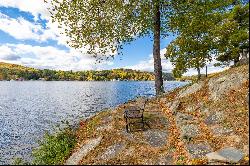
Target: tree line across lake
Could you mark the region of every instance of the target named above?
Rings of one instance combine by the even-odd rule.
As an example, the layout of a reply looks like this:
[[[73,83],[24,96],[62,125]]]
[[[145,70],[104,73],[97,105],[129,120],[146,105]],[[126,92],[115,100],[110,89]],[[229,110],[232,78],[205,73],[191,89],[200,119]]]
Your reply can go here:
[[[97,71],[92,70],[88,71],[79,71],[75,72],[71,71],[67,71],[43,69],[43,70],[27,67],[26,67],[19,65],[0,62],[0,80],[44,80],[48,81],[59,80],[67,80],[90,81],[109,81],[116,80],[127,81],[131,80],[136,81],[153,81],[155,77],[153,72],[147,72],[129,69],[117,69]],[[171,73],[163,73],[163,76],[164,80],[175,80]]]

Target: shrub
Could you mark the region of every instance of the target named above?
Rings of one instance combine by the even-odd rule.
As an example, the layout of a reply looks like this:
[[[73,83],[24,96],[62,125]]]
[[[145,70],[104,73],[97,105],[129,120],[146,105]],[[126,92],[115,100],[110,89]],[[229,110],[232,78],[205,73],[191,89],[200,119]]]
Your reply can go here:
[[[34,158],[33,164],[44,165],[56,165],[63,164],[65,160],[70,154],[76,143],[76,136],[74,132],[68,126],[68,128],[61,130],[57,133],[52,135],[47,132],[45,134],[43,141],[39,142],[39,147],[33,150],[32,154]]]
[[[31,164],[25,161],[21,158],[19,157],[17,157],[13,159],[13,163],[11,164],[16,165],[29,165]]]

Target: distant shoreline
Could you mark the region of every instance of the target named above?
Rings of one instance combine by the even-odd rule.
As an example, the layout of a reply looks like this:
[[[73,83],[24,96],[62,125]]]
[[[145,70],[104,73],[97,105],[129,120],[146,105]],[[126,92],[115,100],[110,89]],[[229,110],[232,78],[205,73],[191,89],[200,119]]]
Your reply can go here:
[[[66,80],[89,81],[125,81],[154,81],[155,77],[154,72],[136,70],[120,68],[121,69],[114,69],[97,71],[93,70],[79,71],[67,71],[44,69],[37,69],[23,66],[19,65],[0,62],[0,80],[16,80],[20,81],[29,80],[40,80],[51,81],[55,80],[62,81]],[[163,71],[162,76],[163,80],[176,80],[173,75],[172,73],[164,73]]]

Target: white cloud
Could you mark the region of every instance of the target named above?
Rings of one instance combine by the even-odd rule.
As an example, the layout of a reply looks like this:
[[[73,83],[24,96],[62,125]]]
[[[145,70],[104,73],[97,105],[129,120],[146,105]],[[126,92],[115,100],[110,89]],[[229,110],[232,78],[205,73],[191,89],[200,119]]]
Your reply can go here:
[[[140,61],[138,64],[130,66],[126,66],[123,68],[127,68],[136,70],[149,71],[153,72],[154,70],[154,65],[153,54],[151,54],[149,55],[147,60]],[[162,68],[164,72],[171,72],[173,68],[172,63],[167,60],[164,56],[165,50],[166,50],[165,48],[160,51],[161,55],[162,63]]]
[[[66,42],[68,39],[65,34],[60,34],[65,30],[58,28],[59,23],[52,23],[52,20],[49,11],[48,12],[49,3],[44,3],[44,1],[42,0],[3,0],[1,1],[0,2],[0,6],[7,7],[11,7],[19,9],[21,11],[27,12],[31,13],[34,17],[35,22],[31,22],[26,20],[22,17],[18,17],[17,19],[13,18],[10,17],[0,12],[0,30],[1,30],[7,33],[12,36],[16,39],[20,40],[25,40],[30,39],[35,40],[40,42],[44,42],[48,40],[49,39],[55,40],[60,45],[68,46]],[[46,28],[44,28],[39,24],[36,22],[39,20],[41,21],[42,18],[45,23]]]
[[[110,61],[99,63],[101,64],[96,63],[95,59],[90,56],[86,55],[82,55],[79,51],[73,49],[65,50],[60,49],[50,46],[45,47],[28,45],[24,44],[5,44],[0,46],[0,61],[11,63],[19,64],[31,67],[38,68],[46,68],[58,70],[72,70],[76,71],[83,70],[96,70],[101,69],[105,67],[104,65],[109,66],[114,64]]]
[[[57,41],[57,45],[62,45],[70,48],[66,42],[70,39],[64,33],[66,28],[69,28],[62,24],[62,28],[58,28],[59,24],[57,21],[52,23],[52,19],[48,10],[51,5],[51,1],[48,0],[48,3],[45,3],[44,0],[5,0],[0,2],[0,6],[17,8],[22,11],[31,13],[34,17],[34,22],[30,22],[26,20],[22,17],[18,17],[17,19],[9,17],[8,15],[2,14],[0,10],[0,30],[5,32],[12,36],[16,39],[21,40],[25,40],[29,39],[38,41],[39,42],[44,42],[50,39]],[[41,21],[41,19],[45,19],[42,21],[46,24],[44,29],[37,21]],[[117,54],[110,51],[108,54],[112,55]],[[81,49],[86,53],[87,47]]]
[[[43,32],[41,31],[43,31],[41,26],[37,24],[34,24],[28,21],[21,17],[19,17],[16,19],[11,18],[8,16],[1,13],[0,14],[0,30],[1,30],[16,38],[17,39],[29,39],[40,40],[40,35],[38,34]]]
[[[128,68],[136,70],[151,71],[151,72],[154,71],[154,63],[153,54],[150,54],[147,60],[140,61],[138,64],[130,66],[126,66],[123,68]],[[166,51],[166,47],[159,52],[161,53],[162,65],[163,72],[172,72],[173,68],[173,66],[171,62],[165,58],[164,54]],[[227,68],[217,67],[212,66],[218,61],[214,60],[212,62],[208,64],[208,73],[212,73],[221,71],[226,69]],[[188,76],[191,75],[196,75],[197,73],[198,72],[194,69],[189,69],[184,75]],[[205,74],[205,66],[201,71],[202,74]]]
[[[0,12],[0,30],[1,30],[19,40],[26,40],[30,39],[35,40],[39,42],[44,42],[50,39],[57,41],[59,45],[64,45],[66,46],[67,37],[59,33],[63,31],[62,30],[57,28],[57,24],[56,23],[52,24],[51,20],[46,23],[46,28],[43,28],[40,24],[36,23],[33,23],[26,20],[22,17],[18,17],[17,19],[13,18],[10,17]]]
[[[1,58],[6,57],[10,55],[13,54],[13,50],[12,52],[11,48],[9,48],[9,47],[5,45],[1,45],[0,48],[0,58],[3,57]]]
[[[113,62],[109,61],[103,62],[100,64],[96,63],[95,59],[86,54],[88,48],[81,48],[82,53],[72,48],[67,45],[68,37],[60,32],[64,30],[58,27],[58,23],[53,23],[47,8],[49,4],[45,4],[43,0],[6,0],[2,1],[0,0],[0,6],[17,8],[21,11],[27,12],[31,13],[34,17],[34,22],[31,22],[22,17],[12,18],[9,16],[0,12],[0,30],[1,30],[18,40],[34,40],[40,42],[45,42],[50,39],[57,41],[57,44],[65,46],[70,50],[68,51],[62,50],[55,47],[48,46],[46,47],[34,46],[23,44],[8,44],[0,45],[0,60],[6,62],[20,64],[33,67],[56,69],[65,70],[79,70],[96,69],[96,70],[107,67],[113,65]],[[41,21],[42,18],[45,25],[44,27],[36,21]]]
[[[222,71],[226,69],[228,68],[216,67],[212,65],[215,63],[211,62],[212,63],[208,65],[208,74]],[[197,73],[197,70],[192,68],[193,69],[189,69],[184,75],[186,76],[197,75],[198,71]],[[201,74],[206,74],[206,69],[205,67],[201,69]]]
[[[227,69],[230,67],[215,67],[214,64],[220,62],[218,61],[217,61],[215,56],[212,55],[212,61],[209,63],[207,63],[207,72],[208,74],[222,71]],[[197,75],[198,73],[196,69],[192,68],[193,69],[189,69],[184,75],[186,76]],[[201,69],[201,74],[206,74],[206,67],[205,67]]]
[[[1,0],[0,2],[0,6],[6,7],[10,7],[17,8],[22,11],[31,13],[34,17],[35,22],[36,21],[39,19],[39,15],[40,15],[42,19],[50,20],[50,14],[47,9],[48,8],[48,4],[46,2],[45,4],[43,0]]]

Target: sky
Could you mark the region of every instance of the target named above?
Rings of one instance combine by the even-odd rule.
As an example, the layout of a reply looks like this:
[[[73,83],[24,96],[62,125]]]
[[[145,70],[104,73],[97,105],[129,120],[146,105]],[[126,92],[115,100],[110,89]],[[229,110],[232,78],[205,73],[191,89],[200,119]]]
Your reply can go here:
[[[153,41],[148,37],[137,39],[129,45],[125,45],[124,47],[122,56],[115,56],[114,60],[106,61],[97,64],[95,59],[89,55],[81,53],[73,48],[69,47],[66,43],[68,37],[63,34],[60,34],[61,30],[56,23],[52,23],[50,15],[47,9],[49,6],[42,0],[0,0],[0,62],[12,63],[42,69],[67,70],[79,71],[84,70],[99,70],[119,68],[127,68],[146,71],[153,71],[153,58],[152,53],[153,47]],[[170,42],[175,38],[171,35],[167,38],[161,40],[161,47],[162,67],[164,72],[172,72],[173,67],[171,63],[164,57],[165,49]],[[211,73],[223,70],[223,68],[213,66],[214,62],[208,65],[208,73]],[[192,75],[198,73],[193,68],[183,75]],[[205,68],[200,71],[205,74]]]

